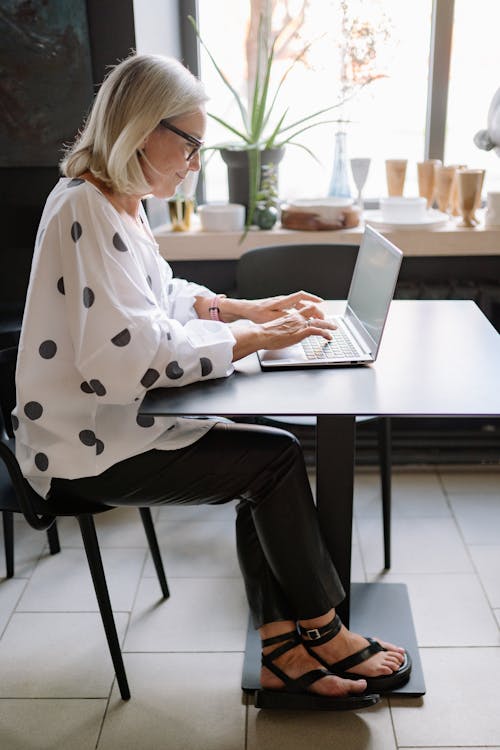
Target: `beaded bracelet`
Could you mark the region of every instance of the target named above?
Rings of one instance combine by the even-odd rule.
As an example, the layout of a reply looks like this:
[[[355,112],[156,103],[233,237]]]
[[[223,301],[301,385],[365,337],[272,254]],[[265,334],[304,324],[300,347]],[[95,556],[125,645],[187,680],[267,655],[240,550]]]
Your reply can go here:
[[[218,295],[216,294],[213,298],[209,307],[208,308],[211,320],[223,322],[220,313],[220,308],[219,303],[220,299],[227,295]]]

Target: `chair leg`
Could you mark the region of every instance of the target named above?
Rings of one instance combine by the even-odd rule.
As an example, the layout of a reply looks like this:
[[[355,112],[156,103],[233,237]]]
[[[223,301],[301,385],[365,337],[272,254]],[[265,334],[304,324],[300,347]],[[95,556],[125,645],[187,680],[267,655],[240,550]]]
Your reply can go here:
[[[391,565],[391,480],[392,468],[391,445],[391,421],[389,417],[379,419],[378,427],[379,443],[379,458],[381,478],[382,505],[383,515],[384,555],[384,565],[385,569],[390,569]]]
[[[139,509],[149,546],[161,589],[164,598],[168,599],[170,595],[166,577],[152,517],[151,512],[149,507],[139,508]]]
[[[13,512],[5,510],[2,512],[3,518],[3,525],[4,541],[6,565],[6,578],[12,578],[14,575],[14,529]]]
[[[127,700],[131,697],[129,688],[110,600],[93,517],[90,513],[77,516],[92,578],[114,668],[122,700]]]
[[[54,522],[47,530],[47,535],[49,547],[51,555],[56,554],[60,552],[60,545],[58,532],[56,520]]]

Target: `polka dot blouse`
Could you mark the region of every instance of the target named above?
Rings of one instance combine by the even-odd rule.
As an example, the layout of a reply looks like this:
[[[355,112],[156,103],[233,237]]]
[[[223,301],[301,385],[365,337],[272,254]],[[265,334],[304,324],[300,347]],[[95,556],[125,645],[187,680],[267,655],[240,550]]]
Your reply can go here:
[[[16,437],[16,453],[24,475],[42,496],[49,492],[51,477],[72,478],[97,475],[117,462],[152,449],[176,449],[193,443],[214,425],[215,420],[139,416],[137,407],[148,389],[156,387],[178,387],[195,381],[226,376],[232,372],[232,351],[235,340],[229,328],[220,322],[199,320],[194,309],[195,297],[213,294],[203,286],[172,278],[171,268],[160,255],[141,206],[141,219],[146,230],[139,228],[130,217],[121,215],[95,186],[81,179],[62,178],[48,198],[38,231],[20,343],[16,376],[17,404],[12,416]]]

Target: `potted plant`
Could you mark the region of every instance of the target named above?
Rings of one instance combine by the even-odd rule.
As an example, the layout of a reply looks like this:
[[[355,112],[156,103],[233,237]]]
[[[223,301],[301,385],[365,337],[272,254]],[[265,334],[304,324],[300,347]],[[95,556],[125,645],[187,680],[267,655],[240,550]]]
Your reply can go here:
[[[273,94],[270,88],[270,79],[274,58],[275,46],[279,35],[269,42],[269,35],[265,33],[263,16],[260,15],[258,32],[256,74],[251,100],[247,106],[221,69],[204,43],[195,21],[191,15],[188,18],[201,44],[206,51],[217,72],[235,99],[241,118],[241,124],[233,124],[210,112],[209,116],[230,131],[233,141],[209,147],[219,150],[228,167],[230,199],[236,202],[243,202],[247,207],[246,228],[252,224],[258,195],[262,179],[262,165],[266,164],[273,165],[274,170],[281,159],[286,145],[294,145],[302,148],[315,158],[314,154],[304,145],[296,142],[295,138],[301,133],[315,126],[338,120],[317,120],[320,116],[340,106],[341,102],[325,107],[292,122],[287,121],[287,109],[276,118],[272,119],[278,95],[282,85],[292,68],[305,54],[310,45],[306,45],[295,58],[282,76]],[[246,175],[242,186],[241,182],[242,172]],[[235,193],[239,198],[235,199]]]

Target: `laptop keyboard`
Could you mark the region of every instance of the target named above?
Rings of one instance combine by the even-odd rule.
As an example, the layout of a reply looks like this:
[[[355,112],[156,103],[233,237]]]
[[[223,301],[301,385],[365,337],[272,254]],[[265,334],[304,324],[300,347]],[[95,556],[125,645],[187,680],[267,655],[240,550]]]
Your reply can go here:
[[[301,342],[303,349],[308,360],[316,360],[336,358],[346,358],[359,356],[359,351],[353,344],[342,329],[339,328],[334,331],[330,331],[333,337],[331,341],[327,341],[321,336],[311,336]]]

